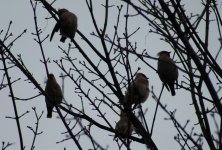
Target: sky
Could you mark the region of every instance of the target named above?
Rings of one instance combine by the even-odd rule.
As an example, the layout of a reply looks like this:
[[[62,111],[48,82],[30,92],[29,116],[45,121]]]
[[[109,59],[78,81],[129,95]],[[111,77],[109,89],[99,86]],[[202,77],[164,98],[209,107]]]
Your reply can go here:
[[[9,43],[27,28],[27,32],[13,44],[11,51],[14,55],[21,54],[22,59],[31,73],[32,73],[43,89],[45,86],[46,73],[43,65],[40,61],[42,58],[38,43],[33,40],[37,37],[31,33],[35,33],[34,18],[30,2],[26,0],[15,1],[11,0],[1,0],[0,11],[1,16],[0,29],[4,31],[0,36],[2,40],[7,29],[9,22],[13,21],[10,31],[14,34],[5,44]],[[32,107],[36,107],[36,111],[40,115],[43,110],[44,112],[39,124],[39,131],[44,133],[36,137],[36,149],[61,149],[65,147],[68,149],[75,149],[76,145],[71,140],[55,144],[66,137],[62,133],[66,131],[62,122],[57,118],[57,114],[53,112],[53,119],[46,119],[46,109],[43,95],[28,101],[16,101],[18,112],[21,115],[28,110],[30,112],[20,119],[24,139],[24,144],[29,150],[33,137],[33,133],[26,127],[29,126],[35,127],[36,119]],[[140,29],[131,40],[138,43],[138,49],[142,50],[146,49],[151,56],[156,57],[158,52],[166,49],[172,52],[172,49],[162,41],[159,40],[159,36],[149,33],[150,28],[147,21],[143,18],[138,16],[129,19],[129,31],[133,31],[140,27]],[[6,88],[0,91],[0,142],[3,141],[13,143],[13,145],[7,149],[18,149],[19,145],[18,134],[15,120],[10,119],[6,119],[6,116],[14,116],[13,108],[8,88]],[[65,0],[67,1],[58,0],[52,7],[57,8],[65,8],[78,15],[78,30],[88,37],[91,42],[95,44],[99,51],[102,49],[98,39],[90,34],[95,30],[88,10],[84,0]],[[165,88],[162,97],[161,102],[167,105],[168,110],[172,110],[177,109],[176,119],[183,125],[189,118],[193,123],[197,123],[197,119],[192,105],[190,105],[192,101],[189,93],[183,90],[176,90],[177,95],[173,98]],[[159,149],[179,149],[180,147],[173,138],[176,134],[172,121],[163,120],[168,116],[160,109],[159,109],[154,130],[153,139]],[[56,77],[61,86],[61,80],[59,77],[61,71],[53,61],[60,59],[61,56],[64,56],[57,46],[67,49],[70,41],[69,39],[64,43],[59,42],[60,38],[58,32],[50,43],[48,38],[43,44],[43,46],[46,57],[50,57],[49,69]],[[12,80],[22,78],[13,85],[16,97],[27,98],[38,94],[39,92],[32,84],[27,82],[25,77],[17,68],[9,70]],[[39,27],[43,30],[42,38],[50,34],[55,24],[54,19],[44,19],[51,17],[39,2],[37,9],[37,18]],[[162,84],[156,72],[142,63],[140,60],[136,62],[132,62],[134,72],[139,65],[142,72],[148,76],[150,83],[149,87],[154,86],[155,91],[158,95],[161,89]],[[112,134],[99,129],[94,126],[92,130],[94,137],[104,148],[115,149],[117,148],[112,136],[107,136]],[[70,80],[65,80],[65,97],[68,102],[74,105],[78,108],[81,108],[80,98],[75,92],[75,87]],[[150,128],[156,104],[150,95],[147,101],[143,104],[143,108],[148,108],[148,112],[145,117]],[[94,1],[94,9],[99,26],[103,27],[104,10],[101,4],[104,0]],[[112,7],[110,11],[108,29],[107,28],[108,35],[112,36],[114,31],[114,25],[116,21],[117,11],[117,7]],[[188,12],[200,12],[201,6],[197,1],[186,0]],[[216,36],[216,30],[212,29],[211,34],[210,48],[214,54],[219,47]],[[75,39],[81,46],[85,48],[86,53],[96,62],[97,60],[95,55],[85,44],[78,34]],[[114,128],[119,116],[110,111],[106,113],[108,119]],[[98,114],[92,110],[92,106],[85,102],[85,109],[86,113],[95,117]],[[121,15],[123,19],[120,20],[120,26],[119,33],[124,33],[124,10]],[[132,149],[145,149],[144,145],[133,142]],[[77,58],[77,62],[83,60],[82,56],[77,52],[73,52],[73,58]],[[149,59],[148,62],[156,68],[156,60]],[[127,8],[125,4],[116,0],[112,3],[116,5],[124,4],[124,9]],[[88,144],[83,144],[84,150],[92,147]],[[80,144],[88,141],[84,137],[80,139]],[[193,127],[193,124],[188,124],[187,132]],[[179,83],[184,79],[180,71]],[[91,97],[97,97],[96,93],[91,92]],[[104,107],[101,111],[105,112],[109,108]],[[135,13],[131,7],[130,9],[131,14]],[[106,70],[104,65],[100,69]],[[98,121],[105,122],[97,118]],[[78,132],[78,127],[74,132]],[[220,54],[219,61],[222,56]],[[82,67],[78,63],[77,66]],[[2,69],[2,63],[0,66]]]

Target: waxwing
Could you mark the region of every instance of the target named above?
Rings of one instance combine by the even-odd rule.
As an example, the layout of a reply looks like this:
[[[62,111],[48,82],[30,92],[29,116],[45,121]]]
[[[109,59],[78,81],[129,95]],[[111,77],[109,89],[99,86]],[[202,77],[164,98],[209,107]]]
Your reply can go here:
[[[170,57],[170,52],[164,51],[162,51],[158,53],[159,58],[158,61],[158,69],[157,67],[158,74],[160,78],[160,79],[166,87],[167,89],[171,91],[171,95],[173,96],[177,93],[175,93],[174,84],[176,80],[177,82],[178,74],[178,69],[175,63]]]
[[[47,118],[52,118],[52,112],[55,105],[59,105],[62,101],[63,97],[62,91],[53,74],[49,74],[45,89],[45,91],[46,95],[50,98],[49,100],[46,96],[45,98],[47,109]]]
[[[76,33],[78,24],[77,23],[78,20],[76,15],[74,13],[70,12],[66,9],[59,9],[58,12],[59,20],[56,24],[52,32],[50,39],[50,41],[52,40],[54,33],[59,31],[60,30],[61,37],[60,41],[64,43],[67,37],[68,38],[74,38],[75,34]]]
[[[120,119],[116,124],[115,129],[116,133],[114,137],[114,139],[119,136],[130,136],[132,133],[134,129],[132,122],[128,119],[127,114],[121,111],[120,118]]]
[[[129,105],[136,104],[140,104],[146,101],[149,95],[149,82],[147,77],[142,73],[137,73],[135,78],[130,84],[125,94],[125,97],[124,102],[127,104],[131,104]]]

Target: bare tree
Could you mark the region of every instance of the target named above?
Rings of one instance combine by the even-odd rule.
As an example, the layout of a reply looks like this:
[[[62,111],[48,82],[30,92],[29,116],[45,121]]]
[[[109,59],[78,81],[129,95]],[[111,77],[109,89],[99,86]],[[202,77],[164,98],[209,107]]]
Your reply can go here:
[[[59,143],[64,142],[68,140],[73,141],[78,149],[83,149],[86,140],[91,149],[108,149],[109,143],[104,143],[108,146],[106,148],[101,140],[95,138],[94,128],[101,132],[100,134],[108,137],[116,135],[117,137],[112,142],[116,144],[119,149],[130,149],[133,142],[140,144],[145,145],[147,149],[158,149],[159,145],[152,137],[155,132],[154,128],[157,124],[156,119],[159,108],[168,116],[164,121],[171,121],[172,125],[175,129],[175,136],[171,140],[175,140],[182,149],[202,149],[206,147],[210,149],[222,149],[222,122],[221,118],[222,114],[221,93],[222,76],[221,63],[221,50],[222,38],[221,31],[222,23],[220,7],[222,2],[214,0],[198,1],[202,9],[199,13],[194,14],[187,11],[187,3],[180,0],[140,0],[136,1],[130,0],[125,0],[117,2],[113,2],[108,0],[101,1],[101,6],[104,10],[104,18],[97,18],[95,9],[97,2],[90,0],[84,0],[88,9],[94,29],[89,36],[78,30],[77,35],[81,40],[72,39],[67,48],[60,46],[58,48],[61,53],[61,59],[51,61],[50,56],[45,55],[44,43],[49,40],[49,34],[44,32],[38,25],[37,6],[47,11],[50,17],[45,19],[45,21],[52,20],[59,21],[57,9],[53,7],[56,0],[51,3],[45,0],[29,0],[33,11],[35,31],[32,33],[35,38],[35,42],[39,45],[40,52],[42,56],[42,60],[40,65],[44,65],[46,77],[50,72],[49,63],[53,63],[62,71],[61,76],[63,80],[68,80],[71,85],[75,87],[74,93],[78,96],[72,98],[74,100],[66,99],[66,85],[63,81],[63,86],[64,102],[59,106],[55,106],[57,112],[66,129],[64,133],[66,135]],[[163,91],[166,90],[163,84],[159,94],[155,89],[155,85],[150,85],[150,98],[156,102],[155,109],[152,120],[146,120],[147,111],[146,106],[141,105],[132,107],[124,103],[125,92],[137,73],[141,71],[141,66],[146,67],[153,71],[158,73],[155,67],[149,61],[151,60],[157,62],[158,58],[151,55],[147,49],[142,50],[138,48],[137,41],[133,41],[133,37],[141,30],[140,27],[136,28],[131,28],[130,21],[139,17],[146,21],[151,35],[158,35],[160,41],[171,47],[172,54],[179,70],[179,82],[175,83],[178,91],[189,92],[192,103],[192,108],[194,111],[198,122],[195,123],[185,118],[176,118],[177,109],[171,110],[161,100]],[[12,22],[11,21],[6,31],[2,30],[1,34],[5,33],[4,37],[0,39],[0,49],[2,66],[1,71],[2,77],[0,86],[0,90],[7,88],[9,89],[15,115],[13,117],[7,116],[6,119],[15,119],[18,130],[20,145],[20,149],[24,149],[26,145],[21,127],[20,119],[31,113],[36,119],[35,127],[27,126],[33,133],[33,140],[30,149],[35,149],[35,140],[38,140],[38,136],[43,133],[39,127],[44,112],[38,114],[35,107],[32,108],[32,112],[27,111],[20,114],[18,111],[17,101],[35,100],[39,96],[47,96],[39,83],[22,60],[22,55],[16,56],[11,49],[18,39],[23,36],[26,30],[9,43],[8,42],[12,35],[10,31]],[[121,135],[115,131],[115,124],[110,121],[109,114],[119,116],[121,111],[125,113],[134,127],[134,134]],[[31,84],[38,93],[25,99],[15,96],[13,86],[18,82],[25,82],[25,84]],[[217,37],[219,46],[217,51],[211,49],[210,45],[212,36]],[[21,78],[12,79],[12,70],[18,70],[26,80],[21,81]],[[112,34],[108,31],[111,19],[110,15],[115,22],[113,27]],[[6,149],[12,145],[9,141],[6,145],[3,141],[1,149]],[[73,101],[80,103],[77,107]],[[211,32],[211,28],[218,32]],[[97,42],[92,42],[92,36],[95,41]],[[158,135],[165,134],[160,132]],[[175,96],[179,98],[180,94]],[[186,126],[192,126],[191,129]],[[88,110],[89,105],[91,109]]]

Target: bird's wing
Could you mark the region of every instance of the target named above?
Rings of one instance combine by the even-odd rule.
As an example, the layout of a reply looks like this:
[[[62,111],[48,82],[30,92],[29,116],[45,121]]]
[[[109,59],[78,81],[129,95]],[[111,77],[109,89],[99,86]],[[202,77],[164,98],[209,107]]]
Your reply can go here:
[[[169,92],[170,90],[169,85],[167,83],[163,83],[165,87],[166,87]]]

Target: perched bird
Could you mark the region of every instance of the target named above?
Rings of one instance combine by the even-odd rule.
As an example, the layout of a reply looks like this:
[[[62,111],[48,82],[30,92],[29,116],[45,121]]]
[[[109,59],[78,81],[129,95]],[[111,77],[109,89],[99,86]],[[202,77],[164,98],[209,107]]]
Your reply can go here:
[[[59,9],[58,12],[59,20],[56,24],[53,30],[51,35],[50,40],[51,41],[55,32],[59,32],[58,31],[60,28],[60,33],[62,37],[61,37],[60,41],[64,43],[67,37],[68,38],[74,38],[75,34],[76,33],[78,24],[77,23],[78,20],[76,15],[71,12],[70,12],[66,9]]]
[[[119,136],[121,137],[122,136],[127,137],[125,136],[130,136],[132,133],[134,129],[134,127],[131,121],[128,119],[127,114],[121,111],[120,118],[120,119],[116,124],[115,129],[116,133],[114,137],[114,139]]]
[[[124,101],[125,103],[130,105],[131,106],[133,104],[137,104],[135,105],[145,102],[149,95],[149,82],[147,77],[142,73],[137,73],[135,78],[130,84],[125,94],[125,99]]]
[[[167,89],[171,91],[172,96],[173,96],[177,93],[175,93],[174,84],[178,77],[178,69],[175,63],[170,57],[170,52],[164,51],[162,51],[158,53],[159,58],[158,61],[158,69],[157,67],[158,74],[160,78],[160,79],[166,87]]]
[[[63,98],[62,91],[53,74],[49,74],[45,89],[45,91],[46,95],[50,98],[48,99],[46,96],[45,98],[47,109],[47,118],[52,118],[52,112],[55,105],[59,105],[62,101]]]

